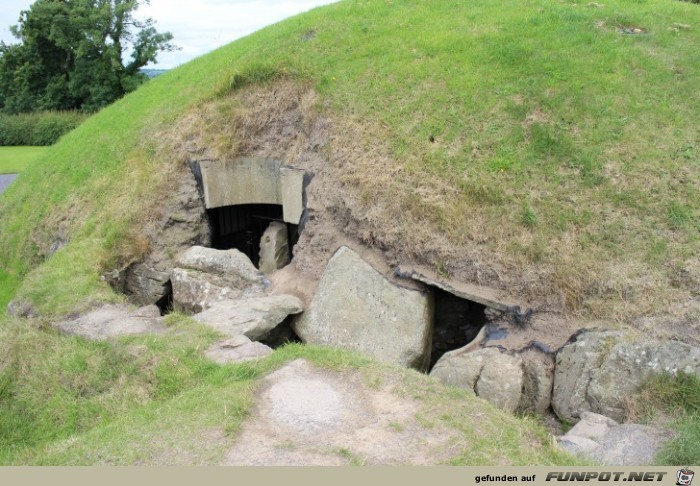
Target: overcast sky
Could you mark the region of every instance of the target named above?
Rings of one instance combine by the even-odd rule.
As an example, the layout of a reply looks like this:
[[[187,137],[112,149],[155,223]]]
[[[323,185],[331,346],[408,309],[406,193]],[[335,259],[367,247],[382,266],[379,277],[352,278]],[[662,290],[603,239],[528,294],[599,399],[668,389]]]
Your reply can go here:
[[[143,5],[137,12],[138,17],[151,17],[156,20],[156,28],[160,31],[169,31],[173,33],[175,43],[181,47],[180,51],[158,54],[158,66],[149,66],[160,68],[172,68],[270,24],[321,5],[332,3],[336,0],[151,0],[150,5]],[[27,9],[34,0],[0,0],[0,40],[10,43],[17,42],[9,31],[9,26],[16,24],[21,11]]]

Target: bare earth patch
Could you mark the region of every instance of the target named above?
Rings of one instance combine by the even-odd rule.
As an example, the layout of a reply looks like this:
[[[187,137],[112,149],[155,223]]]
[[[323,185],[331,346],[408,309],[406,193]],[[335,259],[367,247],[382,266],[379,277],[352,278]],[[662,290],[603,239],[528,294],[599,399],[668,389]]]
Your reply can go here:
[[[415,464],[426,465],[443,463],[454,454],[455,432],[441,427],[423,428],[415,419],[420,406],[412,400],[394,395],[388,385],[375,387],[368,384],[360,372],[335,372],[317,369],[304,360],[298,359],[266,377],[258,394],[257,404],[250,418],[243,426],[235,446],[229,451],[225,463],[231,465],[345,465],[349,464],[386,465]]]

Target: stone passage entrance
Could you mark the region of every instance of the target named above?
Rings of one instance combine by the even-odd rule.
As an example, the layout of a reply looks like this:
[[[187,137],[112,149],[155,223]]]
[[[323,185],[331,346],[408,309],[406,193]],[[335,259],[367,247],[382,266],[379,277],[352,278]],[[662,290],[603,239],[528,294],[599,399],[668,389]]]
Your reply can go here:
[[[486,306],[457,296],[438,288],[434,286],[434,310],[433,333],[430,364],[430,370],[445,352],[461,348],[474,340],[487,322],[485,312]]]
[[[276,230],[274,237],[278,243],[286,247],[286,254],[291,257],[291,252],[299,237],[298,224],[284,223],[283,216],[283,209],[282,205],[266,204],[246,204],[234,206],[226,206],[207,210],[211,228],[212,241],[211,248],[224,250],[234,248],[247,255],[256,267],[260,267],[261,243],[267,229]],[[283,260],[285,252],[278,249],[278,256]],[[276,226],[271,224],[277,222]]]
[[[255,265],[263,271],[273,271],[289,263],[292,255],[292,249],[298,240],[304,212],[304,188],[306,175],[305,171],[284,165],[278,160],[252,158],[242,158],[230,163],[215,161],[203,161],[199,163],[206,209],[211,228],[212,247],[218,249],[236,249],[246,254]]]

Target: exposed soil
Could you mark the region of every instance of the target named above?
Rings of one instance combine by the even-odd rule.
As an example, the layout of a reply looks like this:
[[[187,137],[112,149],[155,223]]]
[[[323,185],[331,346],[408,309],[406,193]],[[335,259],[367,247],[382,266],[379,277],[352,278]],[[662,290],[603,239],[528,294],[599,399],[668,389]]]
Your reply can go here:
[[[313,177],[306,188],[306,215],[299,227],[301,233],[289,267],[270,275],[273,293],[291,293],[309,305],[327,261],[340,246],[349,246],[387,278],[399,285],[415,288],[421,284],[394,274],[397,267],[431,269],[435,278],[463,283],[509,305],[513,303],[536,311],[526,325],[516,326],[503,321],[508,328],[507,337],[493,344],[517,351],[538,340],[551,350],[559,349],[576,331],[586,326],[610,328],[620,324],[586,322],[567,308],[574,289],[552,283],[546,269],[524,272],[502,255],[486,252],[479,242],[459,243],[435,229],[417,211],[409,211],[388,199],[382,192],[417,191],[416,196],[429,199],[434,196],[420,188],[412,188],[401,164],[388,154],[380,142],[382,129],[354,121],[350,115],[344,120],[332,120],[320,114],[319,101],[313,90],[290,81],[279,81],[272,85],[244,88],[225,98],[200,106],[162,134],[162,142],[185,169],[200,161],[215,160],[232,163],[240,156],[279,159],[288,165],[306,170]],[[195,186],[192,171],[182,170],[183,180],[173,200],[176,218],[170,218],[166,209],[162,220],[154,223],[147,233],[154,250],[146,259],[160,270],[169,258],[191,240],[201,243],[209,237],[197,214],[206,215]],[[696,344],[697,321],[693,319],[699,310],[674,308],[665,313],[669,318],[660,320],[653,318],[637,321],[638,326],[651,333]],[[164,236],[171,226],[181,232],[170,238]],[[692,279],[697,276],[692,272],[679,278]]]

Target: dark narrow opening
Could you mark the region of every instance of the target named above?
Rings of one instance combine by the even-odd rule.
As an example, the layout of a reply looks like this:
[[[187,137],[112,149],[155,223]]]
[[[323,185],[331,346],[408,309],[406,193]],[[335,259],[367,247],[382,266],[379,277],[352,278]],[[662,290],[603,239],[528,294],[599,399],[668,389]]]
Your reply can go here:
[[[274,329],[270,333],[266,338],[260,341],[262,343],[274,349],[275,349],[289,343],[301,343],[303,342],[294,331],[291,325],[294,316],[288,316],[285,320]]]
[[[165,294],[155,304],[160,310],[161,316],[167,315],[171,313],[173,309],[173,295],[172,284],[169,279],[165,286]]]
[[[259,265],[260,242],[264,231],[273,221],[283,222],[283,206],[273,204],[247,204],[208,209],[207,213],[211,228],[212,240],[211,244],[212,248],[223,250],[235,248],[248,256],[255,266]],[[285,223],[287,227],[289,250],[289,255],[292,255],[292,250],[299,238],[299,231],[297,225]]]
[[[474,340],[482,328],[487,322],[484,305],[459,297],[437,288],[433,288],[434,296],[434,311],[433,336],[431,353],[430,370],[442,355],[449,351],[461,348]]]

